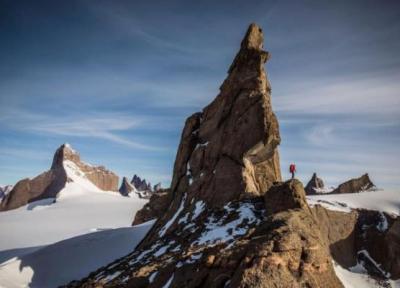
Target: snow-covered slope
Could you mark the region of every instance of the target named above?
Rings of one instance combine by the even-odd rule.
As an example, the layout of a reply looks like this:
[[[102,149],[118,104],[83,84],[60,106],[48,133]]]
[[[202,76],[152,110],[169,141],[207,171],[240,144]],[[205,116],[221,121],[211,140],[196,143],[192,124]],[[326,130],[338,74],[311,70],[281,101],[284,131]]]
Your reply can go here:
[[[56,287],[60,285],[65,284],[75,279],[81,279],[98,268],[109,263],[118,258],[124,256],[133,250],[138,243],[144,236],[151,227],[154,221],[150,221],[140,225],[129,227],[106,230],[87,234],[69,239],[53,244],[21,257],[12,259],[0,265],[0,286],[9,288],[20,287],[35,287],[39,288]]]
[[[400,215],[400,190],[378,190],[376,191],[358,193],[341,194],[321,195],[313,195],[307,196],[307,200],[310,206],[311,205],[319,204],[328,209],[341,211],[345,212],[349,212],[351,208],[361,208],[385,212],[396,215]]]
[[[138,198],[123,197],[118,193],[88,191],[75,187],[75,183],[68,183],[66,188],[60,194],[55,204],[52,199],[37,201],[23,207],[13,210],[0,213],[0,228],[1,232],[0,243],[0,262],[5,261],[7,257],[20,255],[36,247],[46,245],[68,238],[88,233],[96,229],[101,229],[125,227],[130,226],[135,213],[147,202]]]
[[[149,226],[130,228],[135,213],[148,201],[134,197],[125,197],[113,191],[103,191],[91,182],[73,161],[65,160],[63,165],[68,178],[64,188],[58,193],[57,198],[51,198],[32,202],[20,208],[0,213],[0,261],[3,265],[0,270],[0,287],[27,287],[26,283],[38,281],[39,285],[32,287],[54,287],[55,281],[60,280],[59,284],[84,276],[89,272],[131,251],[147,230]],[[42,279],[47,279],[51,285],[43,286]],[[106,229],[114,229],[90,234],[87,233]],[[54,274],[58,268],[60,274]],[[19,259],[9,260],[15,256]],[[2,262],[10,260],[7,264]]]
[[[389,280],[385,281],[385,283],[380,283],[369,276],[365,272],[354,269],[350,271],[341,267],[341,266],[336,263],[334,263],[335,272],[338,277],[346,288],[372,288],[387,287],[400,288],[400,280],[395,281]]]

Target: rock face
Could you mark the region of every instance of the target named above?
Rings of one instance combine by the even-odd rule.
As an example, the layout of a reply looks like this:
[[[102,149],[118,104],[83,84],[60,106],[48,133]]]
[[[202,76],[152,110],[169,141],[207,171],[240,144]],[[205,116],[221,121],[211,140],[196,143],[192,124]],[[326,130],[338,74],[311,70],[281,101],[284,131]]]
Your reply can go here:
[[[353,210],[349,213],[328,210],[319,205],[312,207],[312,212],[320,228],[325,242],[330,248],[331,254],[334,260],[343,267],[348,268],[358,265],[362,267],[371,275],[383,283],[389,278],[394,279],[400,279],[400,261],[398,256],[400,252],[400,217],[396,217],[377,211],[364,210],[364,209]]]
[[[284,183],[274,185],[264,196],[268,218],[256,230],[252,238],[258,240],[253,240],[245,256],[249,261],[242,262],[231,281],[229,287],[342,287],[341,283],[334,273],[328,247],[324,244],[322,236],[309,207],[306,202],[304,188],[298,180],[291,180]]]
[[[119,193],[120,191],[121,195],[128,196],[129,194],[129,193],[137,191],[136,189],[129,181],[126,177],[123,177],[123,179],[121,185],[119,189]]]
[[[359,193],[359,192],[371,190],[375,188],[375,186],[370,179],[368,174],[365,174],[361,176],[362,177],[352,179],[341,184],[329,194],[333,194],[352,193]]]
[[[162,189],[157,191],[157,193],[153,193],[148,203],[145,204],[142,209],[137,212],[134,219],[132,225],[136,225],[141,224],[150,220],[155,219],[161,218],[167,210],[171,202],[172,198],[171,191],[168,189]]]
[[[307,195],[313,195],[317,194],[317,191],[324,188],[324,183],[322,179],[318,178],[316,172],[315,174],[314,172],[312,177],[306,186],[305,189]]]
[[[306,200],[303,186],[300,181],[294,180],[293,181],[289,181],[276,185],[272,186],[264,195],[266,211],[270,214],[273,214],[291,209],[301,209],[305,210],[310,211]]]
[[[382,262],[384,265],[385,269],[391,273],[391,277],[395,279],[400,279],[400,257],[397,256],[400,255],[400,217],[397,217],[393,224],[389,229],[389,226],[386,235],[385,233],[384,243],[384,247],[382,247],[384,250]]]
[[[91,274],[83,280],[70,283],[69,287],[290,287],[343,287],[334,272],[328,248],[311,211],[306,202],[304,188],[297,179],[280,184],[281,177],[277,147],[280,142],[278,123],[271,107],[270,88],[264,69],[264,64],[269,54],[262,50],[263,37],[261,29],[253,23],[249,28],[217,98],[201,112],[193,115],[186,120],[175,163],[171,191],[166,195],[172,199],[165,201],[168,205],[150,231],[132,253]]]
[[[102,166],[92,166],[81,162],[79,154],[71,148],[67,143],[58,148],[53,158],[51,169],[39,175],[32,179],[24,179],[18,182],[4,199],[0,206],[0,211],[14,209],[34,201],[47,198],[55,198],[60,191],[64,188],[66,182],[69,181],[65,168],[65,163],[71,163],[71,165],[78,167],[92,183],[102,190],[113,191],[117,191],[118,186],[118,176],[112,172],[108,171]]]
[[[281,180],[281,175],[277,148],[280,142],[278,122],[272,110],[270,95],[271,88],[264,69],[264,64],[269,58],[268,52],[262,50],[263,42],[263,35],[260,28],[256,25],[251,25],[242,41],[240,50],[228,71],[228,76],[221,86],[219,94],[211,104],[204,108],[202,112],[195,113],[186,120],[177,154],[171,187],[174,197],[181,198],[186,190],[190,194],[196,194],[210,205],[220,207],[231,200],[261,195],[271,186],[273,182]]]
[[[103,166],[93,166],[85,163],[81,161],[79,153],[72,149],[67,143],[58,148],[55,154],[53,159],[53,163],[51,169],[63,168],[64,161],[70,161],[74,163],[85,175],[88,179],[100,189],[106,191],[118,191],[118,187],[119,177],[114,173],[108,170]]]

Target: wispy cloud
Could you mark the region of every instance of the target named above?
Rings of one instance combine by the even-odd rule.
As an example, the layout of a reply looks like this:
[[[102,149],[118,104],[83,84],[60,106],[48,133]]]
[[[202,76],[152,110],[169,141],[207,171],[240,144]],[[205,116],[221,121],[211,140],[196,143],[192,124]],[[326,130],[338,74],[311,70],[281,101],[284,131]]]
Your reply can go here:
[[[44,151],[41,151],[33,149],[25,148],[5,147],[0,147],[0,157],[11,157],[12,159],[17,158],[27,159],[34,160],[48,160],[49,156],[48,152]]]
[[[12,129],[32,133],[47,135],[57,135],[77,137],[87,137],[103,139],[129,147],[142,150],[162,150],[162,148],[142,143],[122,136],[118,134],[120,132],[133,130],[139,127],[143,127],[147,121],[143,118],[129,116],[118,113],[81,115],[74,115],[66,116],[37,114],[22,110],[11,110],[0,116],[3,124]]]
[[[293,113],[319,114],[330,115],[334,114],[363,115],[374,115],[399,116],[400,99],[399,95],[400,87],[400,82],[396,80],[400,75],[370,76],[360,79],[325,79],[321,77],[311,81],[307,80],[301,81],[298,80],[290,86],[276,84],[277,87],[291,87],[287,90],[282,89],[276,93],[279,96],[273,98],[276,110],[280,112]]]
[[[161,37],[157,35],[146,30],[144,25],[140,23],[139,19],[138,19],[132,15],[132,11],[127,11],[118,6],[120,5],[111,5],[109,4],[105,6],[97,5],[87,5],[88,9],[93,13],[100,16],[103,20],[104,19],[117,28],[116,31],[118,33],[123,33],[134,36],[138,37],[142,40],[154,46],[177,51],[178,52],[187,54],[188,53],[197,53],[201,50],[179,43],[175,40],[168,39],[167,37]]]
[[[320,125],[313,127],[306,135],[306,139],[311,143],[315,145],[322,146],[329,142],[333,140],[333,127],[329,125]]]

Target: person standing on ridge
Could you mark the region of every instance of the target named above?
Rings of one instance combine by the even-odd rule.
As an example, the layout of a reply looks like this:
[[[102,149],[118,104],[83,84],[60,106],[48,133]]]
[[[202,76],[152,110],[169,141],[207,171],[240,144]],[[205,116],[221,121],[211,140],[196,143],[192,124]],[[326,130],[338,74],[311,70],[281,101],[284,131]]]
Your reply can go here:
[[[291,179],[295,179],[294,178],[296,170],[296,167],[294,163],[292,163],[291,165],[290,163],[289,170],[292,176]]]

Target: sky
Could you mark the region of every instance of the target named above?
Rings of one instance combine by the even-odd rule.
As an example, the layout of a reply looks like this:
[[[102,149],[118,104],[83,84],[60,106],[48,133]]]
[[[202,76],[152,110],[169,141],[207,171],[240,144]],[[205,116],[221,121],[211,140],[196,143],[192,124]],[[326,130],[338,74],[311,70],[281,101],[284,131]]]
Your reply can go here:
[[[296,163],[299,178],[306,184],[315,171],[330,187],[367,172],[379,188],[399,188],[400,177],[400,2],[396,0],[330,1],[105,1],[22,1],[0,0],[0,184],[13,184],[22,178],[31,177],[49,169],[54,152],[62,143],[69,142],[87,163],[104,165],[122,177],[137,174],[155,183],[160,182],[165,186],[169,185],[178,144],[185,119],[212,101],[216,95],[250,22],[257,22],[264,29],[265,47],[272,55],[265,67],[272,86],[272,103],[280,124],[282,141],[279,149],[283,176],[289,178],[288,167],[291,162]]]

